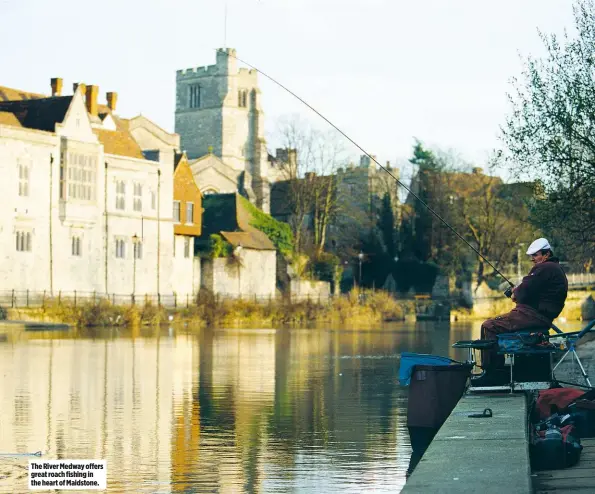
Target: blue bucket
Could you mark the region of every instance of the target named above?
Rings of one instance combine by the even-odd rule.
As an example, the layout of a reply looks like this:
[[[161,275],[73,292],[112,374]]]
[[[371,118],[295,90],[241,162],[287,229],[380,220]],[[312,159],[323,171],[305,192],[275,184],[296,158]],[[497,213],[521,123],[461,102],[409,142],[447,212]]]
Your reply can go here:
[[[427,354],[421,354],[406,352],[401,353],[401,361],[399,371],[399,381],[402,386],[409,386],[413,368],[416,365],[445,366],[450,365],[453,363],[459,363],[449,358]]]

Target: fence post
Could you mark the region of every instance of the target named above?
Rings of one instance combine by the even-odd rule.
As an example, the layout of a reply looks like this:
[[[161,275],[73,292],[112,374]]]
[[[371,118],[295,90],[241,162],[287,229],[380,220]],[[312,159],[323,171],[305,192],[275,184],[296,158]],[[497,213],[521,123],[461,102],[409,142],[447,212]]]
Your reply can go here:
[[[134,307],[135,303],[135,295],[133,292],[131,295],[131,305],[133,305]]]
[[[77,304],[77,294],[75,289],[74,294],[74,305],[76,308]]]
[[[115,295],[116,294],[112,293],[112,305],[115,305]]]
[[[16,290],[12,289],[11,300],[11,307],[14,308],[15,306],[15,291]]]
[[[58,296],[58,304],[61,305],[61,291],[60,289]]]
[[[177,308],[177,293],[175,292],[173,293],[174,299],[174,308]]]
[[[189,294],[187,294],[186,299],[186,308],[189,308]]]
[[[27,289],[26,292],[26,306],[28,309],[29,305],[29,289]]]
[[[46,292],[44,289],[42,297],[42,308],[45,309],[45,300]]]
[[[157,296],[158,302],[158,306],[161,307],[161,300],[160,293],[158,293]]]
[[[94,290],[93,295],[93,303],[95,306],[96,302],[96,293]]]

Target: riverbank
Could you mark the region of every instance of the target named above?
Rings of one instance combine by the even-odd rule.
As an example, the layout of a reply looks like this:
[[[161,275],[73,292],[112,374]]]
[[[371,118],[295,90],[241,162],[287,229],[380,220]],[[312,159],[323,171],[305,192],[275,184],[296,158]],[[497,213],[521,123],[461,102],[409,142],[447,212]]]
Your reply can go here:
[[[474,301],[473,309],[457,308],[453,308],[450,313],[451,321],[478,320],[484,320],[502,314],[509,312],[514,306],[513,302],[498,292],[488,292],[484,290]],[[570,290],[564,308],[557,320],[562,322],[567,321],[576,321],[589,320],[595,318],[595,302],[592,301],[595,296],[595,291],[591,290]]]
[[[387,292],[368,292],[363,298],[358,290],[354,290],[345,296],[337,297],[326,303],[311,301],[292,302],[280,299],[261,303],[250,300],[236,299],[220,299],[210,294],[203,294],[186,307],[174,308],[161,307],[149,302],[135,305],[116,305],[105,299],[94,302],[76,303],[70,300],[48,300],[40,308],[9,308],[5,309],[7,319],[12,320],[64,323],[80,327],[157,325],[165,323],[184,323],[196,328],[222,326],[301,326],[322,322],[352,326],[376,325],[388,320],[396,321],[415,318],[415,302],[396,300]]]

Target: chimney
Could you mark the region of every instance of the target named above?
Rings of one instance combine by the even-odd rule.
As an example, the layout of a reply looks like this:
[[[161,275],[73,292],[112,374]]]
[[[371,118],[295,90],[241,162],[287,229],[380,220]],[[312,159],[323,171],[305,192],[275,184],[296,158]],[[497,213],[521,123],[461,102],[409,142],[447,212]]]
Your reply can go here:
[[[115,112],[116,108],[117,98],[117,93],[115,92],[107,92],[106,94],[107,104],[111,111]]]
[[[86,93],[86,85],[83,83],[74,83],[73,86],[73,93],[75,93],[79,87],[80,85],[81,92],[84,97]]]
[[[94,116],[98,116],[98,105],[97,101],[98,97],[98,92],[99,88],[95,85],[88,85],[86,93],[86,104],[88,113]]]
[[[480,167],[475,167],[472,169],[472,173],[476,175],[483,175],[483,169]]]
[[[63,79],[61,78],[52,78],[51,80],[52,96],[61,96],[63,84]]]

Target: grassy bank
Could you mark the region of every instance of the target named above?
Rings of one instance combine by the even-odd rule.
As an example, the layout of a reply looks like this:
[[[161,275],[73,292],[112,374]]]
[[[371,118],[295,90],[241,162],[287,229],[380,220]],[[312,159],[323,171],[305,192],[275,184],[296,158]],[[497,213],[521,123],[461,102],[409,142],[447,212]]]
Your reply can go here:
[[[157,306],[150,303],[137,305],[115,305],[107,300],[85,303],[76,305],[69,301],[48,300],[43,307],[26,309],[9,309],[9,318],[14,319],[66,323],[81,327],[89,327],[121,325],[125,326],[156,325],[170,322],[171,316],[176,323],[184,322],[195,327],[229,327],[250,325],[269,326],[302,326],[314,323],[328,322],[351,326],[376,325],[386,320],[403,320],[407,316],[416,314],[413,302],[397,301],[385,292],[364,293],[354,290],[348,294],[331,300],[327,303],[312,301],[291,302],[283,300],[274,300],[264,303],[259,303],[249,300],[219,300],[211,294],[202,294],[187,308],[171,309]]]

